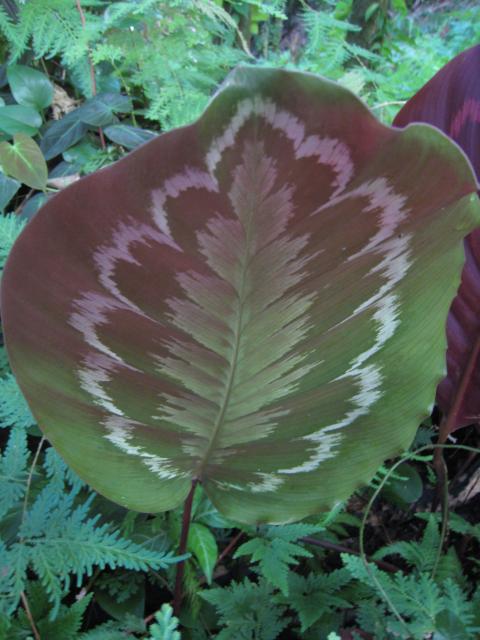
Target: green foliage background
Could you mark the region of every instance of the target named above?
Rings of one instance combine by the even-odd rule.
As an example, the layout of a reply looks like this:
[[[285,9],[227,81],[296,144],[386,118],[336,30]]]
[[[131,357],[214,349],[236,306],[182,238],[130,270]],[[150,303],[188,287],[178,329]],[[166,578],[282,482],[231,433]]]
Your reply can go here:
[[[244,62],[310,71],[338,81],[363,98],[377,115],[388,124],[402,104],[454,55],[480,40],[480,7],[468,2],[437,3],[396,0],[377,2],[318,0],[81,0],[5,0],[0,5],[0,165],[0,272],[18,233],[51,194],[77,178],[115,160],[158,133],[190,122],[200,114],[216,89],[235,65]],[[374,488],[385,481],[387,469],[382,469],[370,487],[321,518],[294,525],[251,529],[223,519],[198,489],[195,499],[186,575],[186,601],[181,617],[183,639],[272,640],[276,638],[426,638],[461,640],[480,636],[480,590],[475,587],[480,525],[455,514],[450,520],[451,538],[442,548],[438,516],[421,513],[433,482],[429,457],[404,464],[382,490],[382,510],[406,525],[410,539],[401,541],[398,530],[371,536],[378,542],[368,569],[357,553],[361,511]],[[43,438],[10,371],[4,347],[0,347],[0,640],[105,640],[125,638],[180,640],[170,605],[181,516],[179,512],[149,516],[126,511],[95,494],[73,474]],[[433,431],[422,426],[416,444],[430,443]],[[369,521],[372,531],[385,524]]]

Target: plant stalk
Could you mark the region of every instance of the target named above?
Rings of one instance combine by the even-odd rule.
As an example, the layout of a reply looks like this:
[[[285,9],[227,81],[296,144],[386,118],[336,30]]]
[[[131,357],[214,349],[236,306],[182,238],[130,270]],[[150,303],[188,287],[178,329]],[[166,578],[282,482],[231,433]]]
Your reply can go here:
[[[183,555],[186,554],[188,537],[191,519],[191,514],[194,494],[198,479],[193,479],[190,491],[185,500],[182,521],[182,526],[179,547],[179,555]],[[176,617],[179,617],[183,596],[183,583],[185,564],[185,560],[181,560],[177,565],[173,604],[173,612]]]
[[[29,604],[26,594],[22,591],[20,595],[21,600],[31,627],[35,640],[41,640],[41,637],[34,621]]]
[[[30,490],[34,472],[38,461],[39,456],[43,446],[46,441],[46,437],[42,436],[38,444],[29,472],[27,479],[24,498],[22,511],[21,522],[23,524],[27,512]]]
[[[345,553],[357,556],[361,556],[361,552],[351,549],[348,547],[325,540],[318,539],[310,536],[306,536],[299,539],[299,541],[312,545],[335,551],[339,553]],[[381,569],[387,572],[394,573],[399,571],[398,567],[392,564],[382,560],[378,560],[365,556],[368,562],[374,563]]]
[[[215,566],[217,566],[221,563],[224,558],[228,556],[238,543],[241,538],[243,537],[244,533],[243,531],[240,531],[229,543],[221,553],[218,558]]]
[[[88,60],[89,64],[92,94],[94,97],[97,93],[97,87],[96,82],[95,71],[91,53],[90,47],[88,47]],[[83,30],[86,28],[86,20],[80,0],[76,0],[76,6],[79,13],[80,18]],[[98,130],[102,149],[105,150],[106,148],[106,144],[104,135],[102,127],[98,127]]]

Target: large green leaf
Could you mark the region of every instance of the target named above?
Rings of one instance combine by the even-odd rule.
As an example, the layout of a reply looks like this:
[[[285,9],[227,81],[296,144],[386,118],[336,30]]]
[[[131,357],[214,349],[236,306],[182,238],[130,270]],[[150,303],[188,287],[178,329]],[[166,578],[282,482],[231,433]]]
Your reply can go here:
[[[421,418],[428,413],[443,369],[446,315],[457,286],[463,259],[462,239],[480,220],[475,178],[461,151],[430,126],[414,125],[402,131],[385,127],[347,90],[311,75],[276,70],[243,68],[236,71],[197,123],[162,135],[111,166],[72,185],[51,199],[26,227],[7,262],[2,289],[2,315],[11,364],[38,423],[67,462],[100,492],[129,508],[155,512],[179,505],[197,478],[217,508],[229,518],[252,523],[290,521],[326,509],[369,479],[383,460],[409,446]]]
[[[52,102],[54,90],[52,84],[45,74],[29,67],[14,64],[7,67],[7,75],[10,88],[15,99],[19,104],[35,108],[40,111],[49,106]]]
[[[45,188],[48,175],[48,170],[46,162],[39,147],[33,139],[21,133],[16,133],[14,137],[13,143],[3,142],[0,143],[0,163],[5,173],[31,187],[35,189],[42,190]]]

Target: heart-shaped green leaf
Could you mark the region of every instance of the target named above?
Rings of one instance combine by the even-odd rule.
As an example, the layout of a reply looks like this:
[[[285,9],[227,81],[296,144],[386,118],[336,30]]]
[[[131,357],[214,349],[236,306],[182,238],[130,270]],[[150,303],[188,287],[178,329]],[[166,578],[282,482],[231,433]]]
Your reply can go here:
[[[100,492],[129,508],[155,512],[180,505],[196,478],[217,508],[229,518],[250,523],[291,521],[328,508],[373,476],[381,462],[409,445],[421,419],[429,410],[444,366],[445,318],[458,284],[464,257],[461,240],[480,220],[475,178],[462,152],[437,130],[422,124],[399,130],[382,126],[357,98],[341,87],[308,74],[268,69],[239,68],[196,123],[155,138],[113,165],[75,183],[52,198],[23,231],[6,264],[2,292],[2,318],[11,364],[39,425],[68,463]]]
[[[53,122],[46,131],[41,141],[40,146],[46,160],[49,160],[62,153],[82,139],[89,127],[79,117],[78,113],[79,108],[65,115],[61,120]]]
[[[4,142],[0,143],[0,163],[7,174],[34,189],[42,190],[45,188],[48,175],[48,168],[42,153],[35,141],[31,138],[21,133],[16,133],[14,137],[13,143]]]
[[[40,112],[52,103],[54,90],[52,84],[44,73],[23,65],[9,65],[7,69],[7,75],[10,88],[15,99],[19,104],[32,107]]]
[[[10,135],[17,133],[22,133],[26,135],[32,136],[36,134],[42,123],[41,115],[36,110],[31,107],[19,105],[0,106],[0,130]]]

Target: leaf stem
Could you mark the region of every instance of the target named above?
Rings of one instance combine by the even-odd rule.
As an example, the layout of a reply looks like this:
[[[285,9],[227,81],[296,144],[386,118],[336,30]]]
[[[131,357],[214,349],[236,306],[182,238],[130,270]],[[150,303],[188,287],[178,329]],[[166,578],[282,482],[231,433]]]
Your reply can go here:
[[[179,555],[183,555],[186,553],[189,529],[190,527],[192,506],[195,489],[198,482],[198,479],[193,479],[191,488],[185,500],[182,521],[182,526],[179,547]],[[173,604],[173,612],[175,616],[179,617],[183,595],[183,583],[185,564],[185,560],[181,560],[177,565],[175,585]]]
[[[35,640],[41,640],[41,637],[35,624],[26,594],[22,591],[20,595],[21,600],[31,627]]]
[[[87,47],[87,55],[90,69],[91,87],[93,97],[97,94],[97,87],[96,82],[95,71],[91,53],[90,47]],[[82,8],[80,0],[76,0],[76,4],[80,17],[83,29],[86,29],[86,20],[85,15]],[[102,128],[98,127],[99,134],[102,150],[106,150],[106,144],[105,139]]]
[[[381,109],[388,106],[403,106],[406,102],[405,100],[401,100],[399,101],[388,101],[376,104],[370,107],[371,110],[374,110]]]
[[[361,553],[348,547],[327,541],[308,536],[306,536],[299,539],[303,543],[324,548],[342,553],[346,553],[352,555],[361,556]],[[388,562],[382,560],[378,560],[367,557],[368,562],[373,562],[382,570],[392,573],[398,572],[399,568]]]
[[[42,447],[46,440],[45,436],[42,436],[37,447],[29,472],[27,479],[24,499],[22,512],[21,523],[23,524],[28,506],[28,502],[33,475]]]
[[[238,543],[243,536],[245,532],[241,531],[235,535],[219,556],[215,565],[216,567],[222,562],[224,558],[228,556]]]
[[[442,486],[443,491],[442,500],[442,507],[441,526],[439,543],[437,549],[435,560],[431,573],[431,578],[434,579],[440,562],[447,534],[449,515],[449,503],[448,480],[448,471],[443,456],[442,457],[444,474]]]

